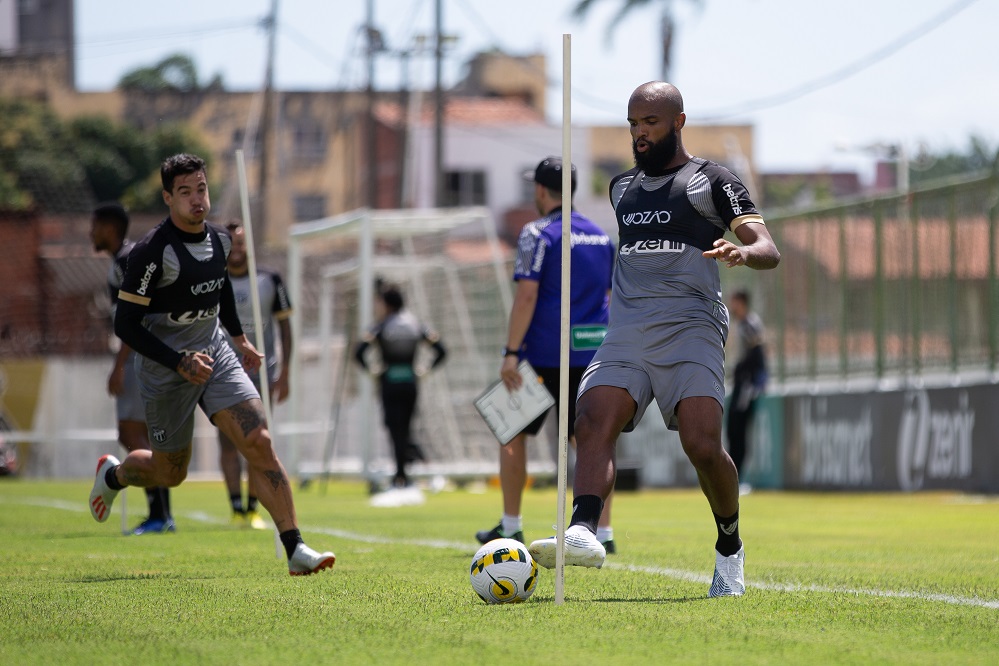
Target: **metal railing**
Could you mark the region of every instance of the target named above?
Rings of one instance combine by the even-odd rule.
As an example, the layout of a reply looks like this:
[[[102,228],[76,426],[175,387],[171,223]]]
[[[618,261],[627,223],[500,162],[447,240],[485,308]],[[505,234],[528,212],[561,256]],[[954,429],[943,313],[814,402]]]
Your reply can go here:
[[[890,381],[941,375],[996,374],[999,357],[999,293],[997,221],[999,214],[999,168],[986,172],[940,182],[903,193],[841,202],[827,207],[765,215],[769,229],[782,254],[782,263],[776,271],[736,271],[724,277],[728,292],[738,283],[752,291],[755,308],[768,327],[771,374],[775,386],[832,379]]]

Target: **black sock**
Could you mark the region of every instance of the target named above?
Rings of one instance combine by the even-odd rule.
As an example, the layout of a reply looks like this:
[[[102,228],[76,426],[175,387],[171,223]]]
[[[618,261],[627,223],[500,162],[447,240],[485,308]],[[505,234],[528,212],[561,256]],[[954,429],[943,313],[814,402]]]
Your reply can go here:
[[[236,514],[243,514],[244,510],[242,501],[242,497],[240,493],[230,495],[230,500],[233,512]]]
[[[247,504],[246,508],[247,512],[252,512],[256,511],[258,502],[258,498],[252,495],[248,495],[247,500]]]
[[[738,510],[732,517],[725,518],[713,513],[716,524],[718,536],[715,547],[719,554],[726,557],[736,554],[742,546],[738,527],[739,515]]]
[[[118,481],[116,475],[116,471],[120,465],[115,465],[107,470],[105,477],[105,482],[111,489],[120,491],[126,487]]]
[[[168,487],[161,487],[159,489],[163,504],[165,518],[169,519],[172,515],[170,501],[170,491]]]
[[[573,509],[570,527],[576,525],[582,525],[595,534],[604,503],[599,496],[593,495],[583,495],[573,498]]]
[[[287,531],[280,533],[279,537],[286,550],[288,559],[291,558],[298,544],[303,542],[299,529],[292,529]]]
[[[149,507],[149,518],[156,520],[165,520],[167,517],[160,488],[146,488],[145,490]]]

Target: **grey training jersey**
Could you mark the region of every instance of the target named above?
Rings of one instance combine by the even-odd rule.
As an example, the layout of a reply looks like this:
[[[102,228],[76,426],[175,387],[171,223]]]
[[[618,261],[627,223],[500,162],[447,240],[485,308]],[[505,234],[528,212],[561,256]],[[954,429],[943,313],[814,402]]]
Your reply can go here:
[[[275,350],[275,321],[284,320],[291,316],[292,310],[287,291],[278,273],[264,268],[257,270],[257,286],[260,300],[264,353],[268,368],[268,377],[271,382],[276,380],[280,364]],[[230,275],[229,280],[233,289],[237,312],[245,336],[252,344],[257,345],[253,314],[251,284],[249,273],[239,276]]]
[[[381,322],[377,324],[371,329],[370,334],[376,341],[380,349],[383,363],[387,366],[400,365],[413,365],[419,343],[424,340],[433,341],[437,339],[437,335],[421,323],[415,315],[407,310],[402,310],[388,316]]]
[[[151,299],[141,324],[168,346],[181,353],[211,350],[225,339],[219,320],[219,295],[226,279],[226,263],[232,241],[227,232],[207,224],[208,231],[201,238],[174,230],[168,217],[132,248],[119,297]],[[140,361],[143,369],[160,374],[156,361],[143,357]],[[173,382],[175,373],[171,370],[166,374]]]
[[[664,176],[651,177],[636,168],[617,177],[611,182],[610,197],[618,220],[620,239],[610,307],[611,327],[651,321],[681,324],[692,321],[712,323],[724,340],[728,335],[729,319],[722,297],[717,261],[702,255],[729,227],[736,218],[758,214],[744,186],[728,169],[710,161],[695,158]]]

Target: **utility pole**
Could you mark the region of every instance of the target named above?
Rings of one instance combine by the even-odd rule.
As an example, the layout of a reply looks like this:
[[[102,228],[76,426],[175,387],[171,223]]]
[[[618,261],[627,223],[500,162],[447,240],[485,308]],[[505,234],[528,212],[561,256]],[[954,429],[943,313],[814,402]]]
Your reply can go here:
[[[376,203],[378,166],[377,135],[375,126],[374,109],[375,94],[374,89],[375,65],[375,54],[383,48],[381,34],[374,28],[374,0],[367,0],[367,10],[365,26],[366,46],[367,79],[365,100],[366,106],[365,131],[365,147],[361,152],[367,156],[367,170],[365,193],[365,205],[374,210]]]
[[[267,232],[269,213],[270,162],[274,153],[275,142],[274,129],[274,93],[273,86],[278,0],[272,0],[270,15],[263,20],[268,33],[267,57],[265,75],[263,109],[260,122],[261,144],[258,177],[258,213],[253,221],[262,242],[266,245],[268,236]],[[255,143],[256,137],[249,137]]]
[[[435,11],[435,84],[434,94],[435,102],[434,149],[435,206],[440,207],[444,206],[444,175],[443,142],[444,99],[442,87],[443,35],[443,0],[436,0]]]
[[[401,123],[400,124],[398,161],[399,167],[398,188],[397,197],[398,195],[397,207],[406,208],[406,199],[408,180],[406,176],[408,155],[407,144],[409,137],[409,109],[410,97],[409,64],[413,51],[413,47],[408,47],[398,53],[401,63],[399,101]]]

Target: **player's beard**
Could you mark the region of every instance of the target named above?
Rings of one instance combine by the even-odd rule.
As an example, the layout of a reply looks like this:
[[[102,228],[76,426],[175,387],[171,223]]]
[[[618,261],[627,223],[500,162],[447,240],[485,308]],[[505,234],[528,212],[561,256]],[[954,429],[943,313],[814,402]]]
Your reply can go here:
[[[678,147],[678,139],[676,129],[672,128],[668,136],[657,142],[645,140],[648,146],[647,150],[641,153],[637,150],[636,143],[633,140],[633,153],[636,166],[650,176],[655,176],[663,174],[677,153]]]

